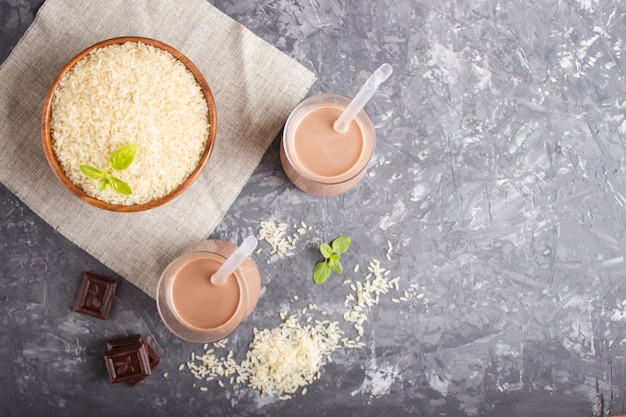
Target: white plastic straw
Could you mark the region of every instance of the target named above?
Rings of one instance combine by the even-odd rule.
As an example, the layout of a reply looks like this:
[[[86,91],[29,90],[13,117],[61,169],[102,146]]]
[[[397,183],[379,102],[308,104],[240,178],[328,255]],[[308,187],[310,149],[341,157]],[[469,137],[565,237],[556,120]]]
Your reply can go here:
[[[385,63],[378,68],[368,79],[364,85],[351,102],[345,109],[338,119],[333,123],[333,129],[337,132],[344,132],[348,130],[349,125],[356,116],[363,108],[373,95],[378,89],[381,83],[385,81],[392,73],[393,69],[391,65],[387,63]]]
[[[226,282],[227,278],[234,272],[236,268],[240,266],[242,262],[248,258],[256,248],[258,243],[257,239],[253,236],[248,236],[242,243],[240,247],[233,252],[223,264],[211,277],[211,283],[215,285],[220,285]]]

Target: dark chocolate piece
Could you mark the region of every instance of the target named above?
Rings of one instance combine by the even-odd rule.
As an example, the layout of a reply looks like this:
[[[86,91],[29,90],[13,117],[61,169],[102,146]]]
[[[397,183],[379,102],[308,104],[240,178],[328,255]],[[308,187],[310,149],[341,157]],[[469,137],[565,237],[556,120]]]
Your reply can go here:
[[[127,338],[114,340],[107,342],[107,351],[110,351],[127,346],[131,346],[135,345],[144,344],[146,347],[150,363],[151,369],[154,369],[161,361],[160,357],[152,347],[145,339],[142,335],[135,335]]]
[[[110,379],[112,383],[117,383],[136,380],[140,378],[142,379],[151,375],[151,370],[145,344],[122,347],[105,353],[105,360]]]
[[[109,315],[117,283],[116,281],[110,278],[98,275],[91,272],[84,272],[82,281],[78,293],[76,301],[74,306],[73,311],[105,320],[107,320]]]
[[[121,339],[112,340],[107,342],[107,351],[110,352],[120,349],[136,347],[142,344],[145,346],[148,355],[150,370],[154,369],[161,361],[160,357],[148,342],[140,334]],[[140,377],[127,381],[133,386],[135,385],[146,377]]]

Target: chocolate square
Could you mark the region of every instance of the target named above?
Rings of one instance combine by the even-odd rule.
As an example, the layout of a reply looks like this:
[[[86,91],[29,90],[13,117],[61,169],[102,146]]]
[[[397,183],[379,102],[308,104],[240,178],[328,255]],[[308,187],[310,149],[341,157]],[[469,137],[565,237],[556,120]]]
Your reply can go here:
[[[78,293],[76,301],[74,306],[73,311],[105,320],[107,320],[109,315],[117,283],[116,281],[110,278],[98,275],[91,272],[84,272],[82,281]]]
[[[148,355],[149,365],[151,370],[155,368],[161,361],[160,357],[148,342],[140,334],[125,338],[108,341],[106,346],[108,352],[114,351],[118,349],[122,349],[136,347],[142,344],[145,346]],[[146,377],[140,377],[127,381],[133,386],[135,385]]]
[[[130,345],[106,352],[104,355],[106,364],[110,379],[112,383],[117,383],[136,380],[140,378],[142,379],[151,375],[151,371],[147,351],[144,344],[138,345]]]

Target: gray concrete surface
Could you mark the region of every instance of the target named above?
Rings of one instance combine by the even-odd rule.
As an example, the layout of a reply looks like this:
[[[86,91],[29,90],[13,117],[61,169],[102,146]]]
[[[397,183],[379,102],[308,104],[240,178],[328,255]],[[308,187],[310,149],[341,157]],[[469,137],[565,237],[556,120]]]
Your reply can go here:
[[[110,319],[104,322],[70,312],[83,270],[116,276],[43,222],[4,187],[0,191],[0,416],[70,415],[403,416],[606,416],[626,413],[626,294],[624,254],[626,246],[626,61],[626,6],[621,0],[453,1],[390,0],[354,1],[212,1],[220,9],[315,72],[319,79],[310,92],[337,92],[352,96],[377,66],[388,61],[396,71],[367,106],[376,126],[379,141],[367,175],[361,186],[339,197],[321,198],[305,195],[289,183],[280,166],[277,139],[212,237],[236,241],[258,231],[261,220],[313,226],[297,243],[294,258],[271,257],[266,243],[255,257],[264,279],[264,291],[254,313],[229,341],[226,349],[243,358],[253,330],[277,326],[282,309],[297,313],[314,302],[353,337],[355,332],[343,319],[345,295],[351,291],[343,279],[362,280],[367,263],[374,258],[400,279],[400,292],[383,296],[379,304],[368,310],[362,349],[340,349],[333,354],[334,361],[323,368],[320,379],[287,401],[264,397],[244,386],[199,381],[177,367],[203,348],[174,338],[160,321],[154,301],[121,278]],[[153,376],[133,388],[109,383],[101,354],[107,339],[141,332],[164,358]],[[5,59],[33,19],[41,0],[0,0],[0,60]],[[317,287],[309,275],[317,259],[316,246],[341,234],[351,235],[354,245],[344,259],[346,273]],[[407,290],[408,301],[393,302]],[[394,249],[387,260],[388,240]]]

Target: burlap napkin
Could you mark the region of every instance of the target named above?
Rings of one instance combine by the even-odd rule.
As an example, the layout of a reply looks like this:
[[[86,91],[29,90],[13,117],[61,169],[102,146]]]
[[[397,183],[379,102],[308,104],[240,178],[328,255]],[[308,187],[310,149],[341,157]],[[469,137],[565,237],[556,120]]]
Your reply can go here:
[[[38,13],[32,25],[0,68],[0,180],[39,216],[88,253],[153,297],[161,271],[185,247],[208,237],[243,187],[295,105],[305,96],[315,78],[310,71],[262,40],[203,0],[47,0]],[[218,119],[217,143],[208,166],[193,186],[172,202],[150,211],[137,213],[115,213],[94,208],[82,202],[65,189],[49,168],[43,153],[40,136],[40,120],[44,98],[53,79],[66,62],[88,46],[106,38],[134,35],[158,39],[179,49],[197,65],[210,85],[216,102]]]

